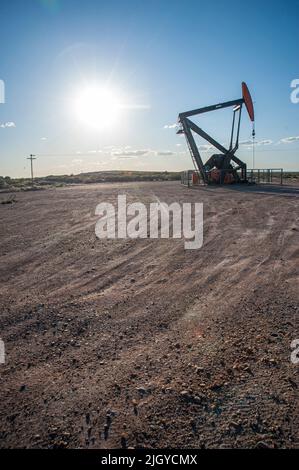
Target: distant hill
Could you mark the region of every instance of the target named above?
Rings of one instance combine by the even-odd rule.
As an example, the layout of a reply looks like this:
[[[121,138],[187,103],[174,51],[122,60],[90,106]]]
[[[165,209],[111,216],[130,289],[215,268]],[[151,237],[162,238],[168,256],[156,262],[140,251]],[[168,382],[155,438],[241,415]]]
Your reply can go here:
[[[86,184],[112,182],[148,181],[165,181],[180,180],[180,172],[170,172],[128,171],[99,171],[95,172],[82,173],[75,175],[51,175],[43,177],[38,177],[34,178],[34,185],[35,189],[41,189],[47,187],[57,187],[75,184]],[[13,178],[0,176],[0,190],[24,190],[31,189],[31,178]]]

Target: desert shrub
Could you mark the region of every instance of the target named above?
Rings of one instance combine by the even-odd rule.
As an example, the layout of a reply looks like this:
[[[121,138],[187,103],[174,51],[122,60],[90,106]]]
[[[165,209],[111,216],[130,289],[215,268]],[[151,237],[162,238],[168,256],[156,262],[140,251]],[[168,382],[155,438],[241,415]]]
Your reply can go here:
[[[11,204],[17,202],[16,198],[14,197],[16,196],[11,194],[6,197],[7,198],[2,198],[0,201],[1,204]]]

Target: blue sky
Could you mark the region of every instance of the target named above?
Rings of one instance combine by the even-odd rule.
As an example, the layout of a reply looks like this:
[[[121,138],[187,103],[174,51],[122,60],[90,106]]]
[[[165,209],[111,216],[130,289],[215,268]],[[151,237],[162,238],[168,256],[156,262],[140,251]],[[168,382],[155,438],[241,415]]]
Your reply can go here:
[[[184,138],[176,135],[174,128],[164,127],[176,123],[178,112],[241,97],[241,81],[246,81],[252,93],[256,110],[256,167],[282,167],[299,171],[299,105],[291,102],[291,81],[299,77],[298,53],[299,35],[299,1],[209,1],[201,0],[185,2],[173,0],[154,1],[48,0],[2,0],[0,6],[1,23],[0,38],[0,78],[5,84],[5,103],[0,105],[0,175],[27,176],[30,169],[26,157],[31,153],[39,155],[35,165],[37,175],[64,174],[113,169],[168,170],[181,170],[192,167]],[[117,123],[110,128],[93,128],[78,120],[73,111],[73,101],[84,85],[100,83],[124,97],[127,105]],[[231,110],[222,110],[201,118],[197,122],[223,144],[227,142],[231,116]],[[241,142],[250,139],[251,123],[244,112],[242,121]],[[239,155],[251,168],[252,150],[245,144],[240,146]],[[210,154],[209,150],[202,147],[204,161]]]

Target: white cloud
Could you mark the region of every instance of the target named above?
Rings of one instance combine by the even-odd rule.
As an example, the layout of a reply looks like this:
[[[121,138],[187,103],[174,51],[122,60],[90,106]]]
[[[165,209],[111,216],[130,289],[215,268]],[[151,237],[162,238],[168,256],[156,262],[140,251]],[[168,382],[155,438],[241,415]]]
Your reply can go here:
[[[265,139],[265,140],[258,141],[257,144],[258,145],[270,145],[274,142],[273,141],[269,139]]]
[[[7,123],[2,123],[0,124],[0,128],[15,128],[16,126],[17,125],[13,122],[5,122]]]
[[[255,141],[255,143],[256,145],[261,146],[265,145],[269,145],[273,144],[273,141],[269,139],[263,139],[265,140]],[[244,140],[246,141],[241,141],[240,144],[242,146],[252,147],[253,141],[251,140]]]
[[[158,151],[157,150],[156,155],[161,156],[174,155],[174,152],[166,150],[167,151],[165,151],[161,150],[163,151]]]
[[[147,154],[151,151],[147,149],[143,149],[139,150],[116,150],[111,152],[111,155],[119,157],[135,157],[147,155]]]
[[[199,145],[198,148],[200,151],[205,152],[212,150],[216,149],[215,148],[213,145],[207,144],[201,144],[203,145]]]
[[[178,124],[176,123],[168,125],[164,125],[164,129],[172,129],[178,127]]]
[[[115,148],[111,151],[110,155],[115,159],[120,158],[135,158],[145,156],[155,155],[156,156],[168,156],[175,155],[176,153],[170,150],[163,150],[141,149],[130,149],[132,148],[127,146],[123,149],[119,148]]]
[[[122,159],[135,159],[138,157],[134,156],[130,155],[131,156],[127,155],[129,156],[123,155],[119,156],[115,157],[115,156],[111,159],[115,160]]]
[[[47,137],[41,137],[40,140],[42,141],[46,141],[47,139]]]
[[[83,160],[81,159],[73,159],[72,162],[74,164],[79,164],[83,162]]]
[[[288,143],[292,143],[298,141],[299,141],[299,136],[289,136],[291,137],[287,137],[280,140],[279,143],[288,144]]]

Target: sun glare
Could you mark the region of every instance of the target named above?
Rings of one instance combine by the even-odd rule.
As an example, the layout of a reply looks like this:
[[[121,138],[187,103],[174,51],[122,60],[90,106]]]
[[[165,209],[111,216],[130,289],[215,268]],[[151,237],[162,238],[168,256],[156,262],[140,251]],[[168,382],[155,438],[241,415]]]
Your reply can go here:
[[[105,87],[89,86],[79,92],[75,98],[74,108],[76,117],[87,126],[98,129],[105,128],[111,128],[117,124],[121,114],[122,105],[120,96],[113,90]]]

